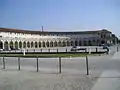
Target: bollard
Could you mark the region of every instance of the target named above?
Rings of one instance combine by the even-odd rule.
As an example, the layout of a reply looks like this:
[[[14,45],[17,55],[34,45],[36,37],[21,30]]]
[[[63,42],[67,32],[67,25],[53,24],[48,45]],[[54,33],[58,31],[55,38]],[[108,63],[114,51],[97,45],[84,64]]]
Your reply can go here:
[[[66,51],[67,53],[67,49],[66,47]]]
[[[87,47],[85,50],[85,53],[87,53]]]
[[[48,49],[48,52],[50,52],[50,49]]]
[[[3,56],[3,69],[5,69],[5,61]]]
[[[117,47],[117,53],[119,50],[118,45]]]
[[[38,56],[37,58],[37,73],[39,70],[39,65],[38,62],[39,64],[38,60]]]
[[[20,70],[20,57],[18,57],[18,70]]]
[[[42,53],[42,48],[41,51]]]
[[[58,50],[57,48],[57,52],[58,54]]]
[[[25,48],[23,51],[23,55],[25,56]]]
[[[98,48],[96,48],[96,54],[98,52]]]
[[[28,53],[28,48],[27,51]]]
[[[89,46],[89,54],[91,54],[91,48]]]
[[[61,72],[61,57],[59,57],[59,75]]]
[[[88,62],[88,56],[86,56],[86,63],[87,75],[89,75],[89,71]]]
[[[34,51],[35,53],[35,48]]]

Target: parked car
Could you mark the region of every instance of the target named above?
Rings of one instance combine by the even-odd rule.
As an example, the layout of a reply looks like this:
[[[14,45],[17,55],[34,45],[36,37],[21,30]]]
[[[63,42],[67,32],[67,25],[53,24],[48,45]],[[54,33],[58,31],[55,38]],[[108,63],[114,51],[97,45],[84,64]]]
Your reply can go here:
[[[78,46],[73,46],[71,49],[71,51],[77,51],[82,50],[86,50],[86,48],[82,48]]]
[[[103,49],[109,49],[109,46],[105,45],[104,44]]]

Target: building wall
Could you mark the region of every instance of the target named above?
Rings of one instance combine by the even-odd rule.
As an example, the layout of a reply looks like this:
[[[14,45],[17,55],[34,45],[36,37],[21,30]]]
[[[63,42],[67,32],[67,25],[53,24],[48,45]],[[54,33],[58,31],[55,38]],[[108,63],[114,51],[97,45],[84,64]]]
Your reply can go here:
[[[74,46],[94,46],[98,45],[102,43],[111,43],[111,38],[110,40],[111,34],[110,32],[100,31],[101,32],[94,33],[78,34],[72,34],[74,33],[70,34],[71,33],[65,34],[59,34],[53,33],[55,34],[49,34],[49,33],[45,35],[35,34],[27,34],[23,33],[7,32],[0,32],[0,48],[5,49],[18,48],[16,49],[29,48],[41,48],[52,47],[56,47],[60,46],[58,47]]]

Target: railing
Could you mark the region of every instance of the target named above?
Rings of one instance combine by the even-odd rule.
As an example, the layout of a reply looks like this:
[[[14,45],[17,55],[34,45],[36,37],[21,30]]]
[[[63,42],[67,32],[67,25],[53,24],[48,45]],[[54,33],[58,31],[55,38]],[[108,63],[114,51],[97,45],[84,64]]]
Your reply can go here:
[[[59,74],[63,73],[62,72],[62,61],[64,60],[61,60],[65,58],[58,57],[57,59],[56,57],[57,64],[58,62],[58,67],[55,67],[58,69],[57,72]],[[6,64],[9,60],[9,62],[13,60],[8,59],[7,61],[7,57],[2,57],[1,60],[2,61],[0,65],[2,66],[2,70],[6,70],[4,69],[8,70],[6,68],[7,65]],[[22,63],[21,62],[25,59],[22,57],[18,57],[14,60],[17,61],[17,66],[19,71],[20,71],[22,67]],[[40,70],[40,65],[39,64],[40,62],[43,63],[39,60],[43,58],[35,57],[31,59],[37,59],[33,62],[36,62],[36,72],[39,72]],[[85,64],[87,66],[83,68],[86,68],[86,75],[89,75],[89,61],[88,63],[89,59],[88,61],[88,56],[86,56],[82,58],[86,59],[85,60]],[[29,62],[30,61],[26,62],[29,63]],[[24,70],[24,69],[23,68],[23,70]]]

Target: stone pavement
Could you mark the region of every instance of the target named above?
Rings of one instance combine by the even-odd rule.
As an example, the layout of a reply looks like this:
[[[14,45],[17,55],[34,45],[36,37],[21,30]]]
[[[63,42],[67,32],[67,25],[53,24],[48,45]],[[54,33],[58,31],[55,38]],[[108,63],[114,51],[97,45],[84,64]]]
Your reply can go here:
[[[120,72],[118,71],[106,71],[102,73],[102,74],[99,78],[97,82],[92,89],[93,90],[120,90]]]
[[[99,78],[95,78],[90,75],[89,76],[80,74],[42,74],[38,72],[39,73],[32,72],[22,71],[18,72],[20,71],[0,71],[0,90],[91,90],[91,89],[97,80]]]
[[[115,64],[114,61],[114,59],[109,59],[113,56],[111,55],[105,55],[101,56],[89,57],[90,61],[89,62],[90,71],[90,75],[88,76],[81,72],[83,69],[84,71],[84,67],[82,69],[82,65],[84,66],[84,60],[74,59],[74,63],[72,59],[68,60],[64,60],[65,64],[66,62],[65,66],[72,69],[76,67],[81,71],[78,73],[77,69],[71,71],[71,73],[69,73],[65,71],[60,74],[55,73],[49,74],[51,73],[45,73],[40,70],[39,72],[35,72],[35,70],[30,70],[30,71],[22,69],[21,71],[17,71],[17,66],[16,69],[5,70],[1,69],[0,72],[0,90],[108,90],[120,90],[119,84],[120,82],[120,71],[116,71],[120,68],[116,66],[120,66],[119,63],[120,60],[119,59],[115,60]],[[14,61],[14,59],[17,60],[14,58],[9,58],[10,63],[13,67]],[[120,52],[116,52],[113,57],[117,57],[115,55],[119,56],[120,54],[116,54]],[[34,64],[29,58],[29,62],[30,64],[30,60],[33,66],[37,64],[36,63]],[[46,66],[48,66],[51,61],[47,60],[50,62],[47,62]],[[101,76],[101,71],[103,72]],[[43,62],[44,60],[40,62],[44,63]],[[78,65],[81,67],[77,67]],[[80,63],[77,62],[81,61],[80,62]],[[13,62],[10,61],[12,60]],[[8,65],[8,60],[7,63]],[[97,73],[95,72],[98,71]],[[1,61],[0,63],[2,63]],[[68,62],[68,66],[67,64]],[[94,65],[94,69],[93,67]],[[49,66],[48,68],[50,68]],[[31,69],[30,67],[29,69]],[[113,88],[112,86],[113,84]],[[16,63],[17,65],[17,62]],[[25,62],[24,63],[25,65]],[[53,65],[54,63],[51,66]]]
[[[105,71],[104,71],[101,76],[100,76],[98,80],[92,89],[93,90],[120,90],[120,71],[114,70],[107,71],[109,70]],[[113,56],[111,60],[118,60],[119,62],[120,58],[120,51],[116,52]]]
[[[119,59],[120,61],[120,51],[116,52],[113,56],[112,59]]]

